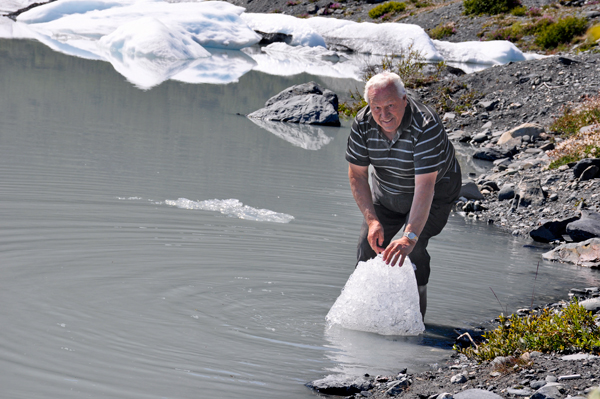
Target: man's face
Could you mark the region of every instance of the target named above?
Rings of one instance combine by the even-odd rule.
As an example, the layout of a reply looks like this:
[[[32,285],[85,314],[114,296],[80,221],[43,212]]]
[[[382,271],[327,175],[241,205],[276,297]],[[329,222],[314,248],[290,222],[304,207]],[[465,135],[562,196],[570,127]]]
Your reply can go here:
[[[390,138],[394,136],[402,121],[407,103],[406,95],[400,97],[395,84],[390,84],[382,88],[375,89],[371,88],[368,93],[370,100],[370,104],[372,115],[375,121]]]

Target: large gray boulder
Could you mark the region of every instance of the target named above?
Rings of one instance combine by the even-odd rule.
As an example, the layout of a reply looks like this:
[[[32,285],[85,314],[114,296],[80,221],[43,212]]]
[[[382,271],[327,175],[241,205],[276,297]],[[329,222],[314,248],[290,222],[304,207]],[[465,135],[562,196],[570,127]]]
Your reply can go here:
[[[566,233],[570,236],[573,241],[578,242],[584,241],[596,237],[600,237],[600,213],[583,210],[582,213],[581,219],[573,221],[566,225]]]
[[[571,263],[586,267],[600,267],[600,238],[592,238],[592,239],[577,243],[572,243],[561,245],[542,255],[543,259],[551,261],[556,261],[564,263]]]
[[[331,395],[351,395],[363,391],[367,391],[373,387],[373,383],[372,382],[361,377],[357,377],[340,375],[329,375],[324,378],[306,384],[306,386],[324,394]]]
[[[265,107],[251,113],[247,116],[250,118],[272,121],[335,126],[340,126],[338,110],[338,98],[336,94],[329,90],[324,90],[314,82],[307,83],[293,86],[283,91],[272,97],[265,103]]]
[[[567,225],[578,220],[578,217],[574,216],[566,219],[558,220],[542,221],[542,225],[534,229],[530,233],[530,237],[536,241],[549,243],[558,240],[563,240],[563,235],[567,233]]]
[[[577,164],[572,168],[574,176],[576,179],[580,177],[586,169],[587,169],[591,166],[595,166],[600,167],[600,158],[586,158],[577,162]]]

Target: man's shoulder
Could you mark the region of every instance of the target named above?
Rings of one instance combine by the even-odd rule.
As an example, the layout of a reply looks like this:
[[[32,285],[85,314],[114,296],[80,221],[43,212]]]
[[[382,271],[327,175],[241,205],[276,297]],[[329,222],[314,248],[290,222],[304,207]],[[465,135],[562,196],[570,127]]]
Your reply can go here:
[[[439,116],[435,110],[431,107],[418,100],[411,96],[407,96],[411,102],[412,114],[412,121],[411,125],[416,125],[420,127],[428,126],[429,125],[439,123]]]
[[[357,112],[357,114],[355,118],[355,122],[360,123],[368,122],[371,115],[370,105],[367,105]]]

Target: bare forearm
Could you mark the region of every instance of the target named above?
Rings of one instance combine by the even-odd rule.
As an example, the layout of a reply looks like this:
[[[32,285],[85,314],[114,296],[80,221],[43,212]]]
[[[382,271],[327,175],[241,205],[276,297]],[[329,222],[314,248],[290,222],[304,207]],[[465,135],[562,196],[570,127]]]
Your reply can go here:
[[[368,174],[364,173],[360,173],[354,170],[350,167],[349,170],[349,179],[352,192],[355,200],[367,223],[368,223],[374,220],[378,220],[374,209],[370,187],[368,181]]]
[[[408,221],[406,225],[405,231],[413,232],[418,236],[422,231],[427,221],[431,207],[434,194],[435,182],[436,173],[422,176],[417,176],[416,180],[415,189],[413,200]]]

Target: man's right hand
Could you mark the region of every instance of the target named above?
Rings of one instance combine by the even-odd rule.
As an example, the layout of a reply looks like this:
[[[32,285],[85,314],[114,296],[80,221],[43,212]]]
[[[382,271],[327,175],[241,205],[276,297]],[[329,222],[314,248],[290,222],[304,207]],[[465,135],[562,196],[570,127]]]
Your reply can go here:
[[[373,219],[368,225],[369,229],[368,234],[368,241],[373,250],[378,254],[384,251],[385,248],[381,246],[384,241],[384,230],[382,226],[379,221]]]

